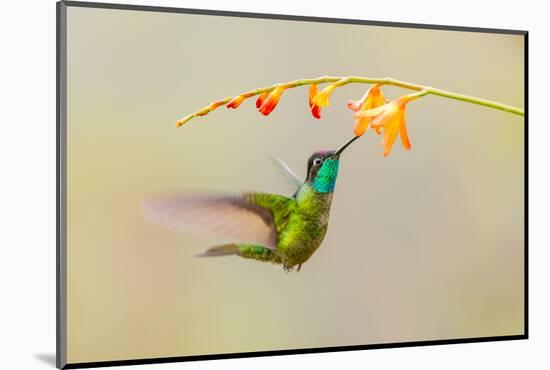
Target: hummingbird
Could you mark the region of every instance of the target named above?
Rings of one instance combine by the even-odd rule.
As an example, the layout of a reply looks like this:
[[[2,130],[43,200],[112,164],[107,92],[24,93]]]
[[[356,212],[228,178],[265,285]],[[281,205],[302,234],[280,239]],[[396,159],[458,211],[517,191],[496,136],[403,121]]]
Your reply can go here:
[[[151,221],[175,230],[187,232],[206,232],[232,238],[233,242],[212,247],[197,256],[202,257],[235,256],[282,265],[285,271],[300,271],[301,267],[321,245],[327,231],[332,201],[342,152],[359,137],[354,136],[337,150],[317,151],[310,156],[307,163],[307,172],[305,181],[301,181],[289,167],[281,160],[274,158],[281,171],[293,186],[295,192],[291,197],[275,194],[252,192],[233,195],[181,195],[171,196],[143,202],[143,206],[146,217]]]

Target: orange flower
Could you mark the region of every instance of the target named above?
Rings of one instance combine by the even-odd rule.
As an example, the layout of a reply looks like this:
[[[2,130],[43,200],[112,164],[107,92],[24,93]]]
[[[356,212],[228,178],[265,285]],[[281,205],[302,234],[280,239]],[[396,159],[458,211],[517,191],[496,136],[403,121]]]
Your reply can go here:
[[[365,118],[369,120],[371,126],[375,129],[383,129],[384,133],[382,142],[383,148],[384,146],[383,156],[389,155],[398,133],[400,134],[403,147],[407,150],[411,150],[411,145],[408,136],[405,123],[405,116],[406,104],[410,101],[410,97],[407,95],[401,97],[381,106],[375,108],[369,109],[355,113],[355,117],[360,119]]]
[[[352,100],[348,101],[347,105],[349,109],[350,109],[355,112],[359,111],[362,105],[362,100],[365,98],[366,94],[365,95],[360,101]]]
[[[224,102],[222,101],[216,101],[212,103],[211,103],[208,108],[211,111],[215,109],[224,104]]]
[[[246,98],[242,95],[240,95],[230,100],[227,104],[227,108],[235,109],[238,108],[245,99]]]
[[[212,110],[210,105],[208,106],[203,108],[195,112],[193,115],[198,117],[207,115],[211,110]]]
[[[329,106],[330,102],[329,98],[333,91],[336,87],[335,84],[331,84],[326,87],[320,92],[314,96],[312,100],[312,104],[319,107],[319,108]]]
[[[259,109],[262,105],[264,101],[267,97],[269,94],[269,92],[265,92],[261,94],[260,94],[257,99],[256,102],[256,108]]]
[[[259,108],[260,113],[264,115],[265,116],[269,115],[277,105],[283,92],[286,89],[282,86],[278,86],[272,90],[267,96]]]
[[[378,107],[388,103],[381,91],[379,84],[373,84],[369,89],[362,98],[358,101],[350,100],[347,105],[350,109],[356,112],[364,111]],[[371,121],[371,117],[363,117],[361,118],[356,118],[355,128],[354,130],[356,136],[361,136],[368,128]],[[380,127],[375,131],[380,135]]]
[[[317,85],[315,84],[310,85],[308,100],[309,100],[309,107],[312,114],[315,118],[319,119],[322,117],[320,116],[321,108],[317,105],[313,104],[313,100],[316,95],[317,95],[318,92]]]

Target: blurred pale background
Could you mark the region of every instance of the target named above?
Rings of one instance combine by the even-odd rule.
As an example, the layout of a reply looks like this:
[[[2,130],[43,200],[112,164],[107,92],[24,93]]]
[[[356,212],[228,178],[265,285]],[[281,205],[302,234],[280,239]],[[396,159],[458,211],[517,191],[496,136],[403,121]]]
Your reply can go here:
[[[267,156],[275,153],[303,176],[308,155],[319,148],[336,148],[351,136],[353,123],[345,101],[362,96],[367,85],[351,85],[336,91],[319,122],[308,113],[306,87],[286,92],[273,114],[263,118],[248,101],[235,112],[222,108],[177,130],[174,121],[216,99],[253,88],[299,78],[333,75],[387,76],[523,106],[523,36],[490,34],[96,9],[68,8],[68,362],[79,362],[442,339],[523,334],[524,170],[524,118],[502,112],[430,96],[410,105],[407,114],[413,150],[405,152],[398,141],[389,158],[382,158],[379,138],[369,135],[344,153],[327,236],[321,247],[298,273],[288,273],[271,265],[237,258],[197,259],[192,255],[223,240],[177,233],[145,222],[138,203],[151,195],[198,190],[233,192],[256,190],[289,194]],[[386,87],[387,96],[394,97],[403,91]]]

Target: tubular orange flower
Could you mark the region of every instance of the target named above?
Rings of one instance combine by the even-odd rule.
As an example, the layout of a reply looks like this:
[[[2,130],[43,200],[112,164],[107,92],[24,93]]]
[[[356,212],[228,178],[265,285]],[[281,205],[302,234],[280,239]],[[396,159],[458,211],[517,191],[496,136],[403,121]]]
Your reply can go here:
[[[269,95],[269,91],[267,92],[265,92],[259,95],[256,101],[256,108],[259,109],[262,105],[264,101],[267,97]]]
[[[216,101],[212,103],[208,106],[208,109],[211,111],[215,109],[224,104],[224,101],[222,100],[218,101]]]
[[[320,116],[321,108],[317,105],[313,104],[313,100],[316,95],[317,95],[318,91],[317,84],[311,84],[310,86],[308,98],[309,102],[309,107],[312,114],[315,118],[319,119],[322,117]]]
[[[349,100],[347,104],[347,107],[353,111],[355,112],[359,111],[362,105],[362,100],[363,100],[365,96],[360,100],[359,101],[353,100]]]
[[[324,107],[329,106],[330,102],[329,98],[336,86],[335,84],[331,84],[326,87],[320,92],[314,96],[311,103],[319,107]]]
[[[364,111],[378,107],[388,103],[381,91],[379,84],[373,84],[369,89],[362,98],[358,101],[350,100],[347,105],[350,109],[356,112]],[[360,118],[356,118],[354,131],[356,136],[361,136],[368,128],[371,121],[371,117],[364,117]],[[376,128],[376,132],[380,135],[380,128]]]
[[[207,106],[197,111],[192,115],[197,116],[199,116],[198,117],[207,115],[211,110],[212,110],[210,106]]]
[[[428,95],[433,95],[465,102],[503,111],[524,117],[524,109],[489,100],[423,85],[416,84],[391,78],[378,78],[354,76],[341,77],[333,76],[322,76],[317,78],[299,79],[266,87],[259,88],[242,93],[242,97],[228,97],[218,102],[222,104],[227,104],[229,108],[237,108],[242,101],[257,95],[256,106],[263,114],[268,114],[274,107],[265,106],[262,110],[265,101],[277,86],[283,86],[287,89],[308,85],[312,85],[310,91],[309,102],[312,113],[316,118],[320,118],[320,109],[329,105],[329,98],[335,88],[345,86],[349,84],[368,84],[372,86],[371,94],[378,90],[380,85],[389,85],[415,91],[415,93],[409,95],[409,101]],[[367,99],[368,94],[363,100],[349,102],[348,107],[357,113],[377,107],[387,103],[380,92],[380,99]],[[214,104],[182,118],[175,123],[178,128],[194,118],[208,114],[212,110],[218,107]],[[356,135],[362,135],[370,126],[380,134],[383,126],[371,126],[368,120],[356,122]],[[328,84],[321,92],[317,92],[318,84]],[[405,146],[407,138],[405,130],[401,130]],[[368,118],[369,114],[361,115],[355,118]],[[272,99],[275,106],[279,99]],[[370,102],[370,107],[365,106],[365,102]]]
[[[405,118],[406,104],[410,101],[410,97],[407,95],[401,97],[381,106],[355,113],[355,117],[360,119],[365,118],[369,119],[371,126],[375,129],[383,129],[384,133],[382,143],[384,148],[383,152],[383,156],[389,155],[391,151],[397,135],[399,132],[403,146],[406,150],[410,150],[411,146],[406,129]]]
[[[264,100],[259,109],[259,112],[265,116],[269,115],[277,105],[283,92],[285,88],[282,86],[278,86],[272,90],[267,96],[268,97]]]
[[[235,109],[238,108],[245,99],[245,96],[241,95],[240,95],[230,100],[227,104],[227,108]]]

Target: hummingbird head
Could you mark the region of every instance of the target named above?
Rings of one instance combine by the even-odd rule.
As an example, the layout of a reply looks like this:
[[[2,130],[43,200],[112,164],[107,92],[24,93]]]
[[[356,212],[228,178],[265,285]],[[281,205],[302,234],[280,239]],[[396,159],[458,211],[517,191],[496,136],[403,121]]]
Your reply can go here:
[[[355,136],[337,150],[321,151],[316,152],[311,155],[308,161],[307,173],[307,177],[306,181],[311,184],[316,191],[323,193],[328,193],[333,191],[338,173],[340,155],[351,143],[357,139]]]

